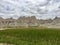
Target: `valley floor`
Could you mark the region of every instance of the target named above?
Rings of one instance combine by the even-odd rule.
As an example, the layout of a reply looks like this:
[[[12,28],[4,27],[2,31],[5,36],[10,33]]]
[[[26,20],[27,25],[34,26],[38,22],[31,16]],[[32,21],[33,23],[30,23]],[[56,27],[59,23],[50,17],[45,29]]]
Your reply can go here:
[[[44,29],[40,28],[39,29],[37,28],[21,28],[19,29],[9,29],[1,30],[0,33],[0,43],[4,43],[18,45],[60,45],[60,29],[46,28],[42,28]]]

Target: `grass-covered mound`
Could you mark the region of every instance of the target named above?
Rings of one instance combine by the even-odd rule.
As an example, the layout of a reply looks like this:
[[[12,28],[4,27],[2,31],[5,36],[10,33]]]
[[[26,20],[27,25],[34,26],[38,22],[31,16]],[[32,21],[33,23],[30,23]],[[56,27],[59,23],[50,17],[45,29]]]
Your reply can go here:
[[[0,41],[1,43],[5,43],[17,45],[60,45],[60,29],[38,29],[30,28],[24,29],[26,28],[22,29],[11,29],[1,30],[0,33]]]

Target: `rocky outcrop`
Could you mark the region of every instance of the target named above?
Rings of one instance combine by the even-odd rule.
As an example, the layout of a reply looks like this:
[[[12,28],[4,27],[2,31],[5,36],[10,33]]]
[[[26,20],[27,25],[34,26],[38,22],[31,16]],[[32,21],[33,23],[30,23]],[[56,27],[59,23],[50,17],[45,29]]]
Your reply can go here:
[[[56,27],[60,26],[60,18],[56,17],[52,20],[53,19],[42,20],[44,19],[38,19],[34,16],[28,17],[22,16],[24,17],[20,17],[17,19],[9,18],[5,19],[1,17],[0,18],[0,28],[3,27],[18,27],[23,26],[27,27],[30,26],[39,26],[37,27],[44,26],[48,26],[46,27],[53,26],[58,26]]]

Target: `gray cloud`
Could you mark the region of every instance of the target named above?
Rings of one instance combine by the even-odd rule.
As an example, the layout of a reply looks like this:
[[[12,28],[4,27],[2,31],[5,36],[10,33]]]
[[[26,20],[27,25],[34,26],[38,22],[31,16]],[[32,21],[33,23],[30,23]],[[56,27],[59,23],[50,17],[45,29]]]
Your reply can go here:
[[[45,18],[43,17],[48,18],[50,17],[51,18],[55,16],[59,16],[60,12],[60,0],[0,0],[0,16],[7,18],[8,17],[15,17],[16,18],[20,16],[30,16],[34,15],[39,17],[42,18],[40,17]]]

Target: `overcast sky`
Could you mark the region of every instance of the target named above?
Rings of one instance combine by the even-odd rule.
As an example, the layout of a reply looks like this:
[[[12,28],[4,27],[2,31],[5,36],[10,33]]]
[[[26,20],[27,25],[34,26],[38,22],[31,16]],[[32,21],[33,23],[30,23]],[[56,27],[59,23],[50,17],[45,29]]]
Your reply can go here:
[[[56,16],[60,16],[60,0],[0,0],[0,16],[5,18],[12,17],[16,18],[20,16],[36,16],[36,17],[45,19],[46,18],[54,18]]]

